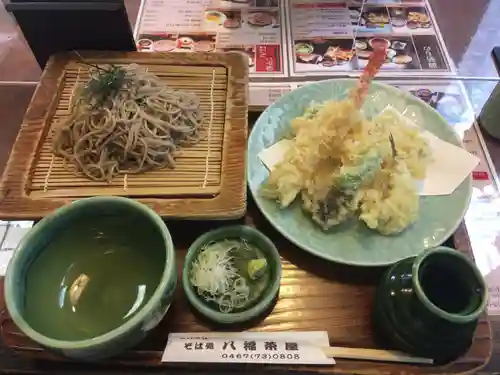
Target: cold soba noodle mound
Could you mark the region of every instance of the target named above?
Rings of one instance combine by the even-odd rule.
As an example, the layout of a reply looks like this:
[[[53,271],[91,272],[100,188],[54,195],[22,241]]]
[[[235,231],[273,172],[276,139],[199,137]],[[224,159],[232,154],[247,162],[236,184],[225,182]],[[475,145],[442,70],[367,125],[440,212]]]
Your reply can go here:
[[[90,81],[75,90],[70,108],[71,114],[57,129],[53,141],[53,153],[76,166],[77,170],[92,180],[109,181],[117,174],[139,173],[164,167],[175,168],[174,155],[180,146],[199,141],[202,121],[199,99],[195,94],[176,90],[167,86],[156,76],[135,65],[120,67],[113,66],[103,67],[94,67]]]
[[[401,232],[417,219],[419,199],[414,180],[425,178],[426,169],[430,159],[429,143],[420,135],[420,130],[397,122],[393,118],[380,115],[374,122],[364,119],[354,100],[348,99],[340,102],[333,101],[312,107],[302,116],[292,121],[291,126],[294,137],[291,146],[280,163],[271,171],[267,182],[263,185],[262,194],[268,198],[277,200],[283,208],[288,206],[300,195],[303,208],[312,215],[312,219],[326,230],[356,215],[369,227],[387,235]]]

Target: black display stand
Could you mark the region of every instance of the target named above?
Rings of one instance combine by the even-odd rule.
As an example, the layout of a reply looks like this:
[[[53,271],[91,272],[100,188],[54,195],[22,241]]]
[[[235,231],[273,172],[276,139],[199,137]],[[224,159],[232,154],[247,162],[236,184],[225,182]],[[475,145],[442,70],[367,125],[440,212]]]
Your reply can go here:
[[[43,69],[50,56],[58,52],[77,50],[96,50],[135,51],[136,49],[131,26],[128,20],[123,0],[82,0],[78,1],[70,0],[61,1],[13,0],[6,4],[7,11],[13,14],[25,37],[39,65]]]

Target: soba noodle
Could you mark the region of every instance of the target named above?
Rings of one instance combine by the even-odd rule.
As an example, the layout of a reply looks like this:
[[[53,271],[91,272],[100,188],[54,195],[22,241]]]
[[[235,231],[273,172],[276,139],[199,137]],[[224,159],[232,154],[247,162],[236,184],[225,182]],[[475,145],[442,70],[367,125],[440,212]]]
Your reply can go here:
[[[71,105],[71,114],[56,130],[53,140],[53,153],[76,166],[77,170],[94,181],[110,181],[117,174],[141,173],[148,170],[166,167],[175,168],[175,153],[181,145],[197,143],[201,137],[202,115],[198,96],[192,93],[175,90],[167,86],[155,75],[147,72],[136,65],[131,65],[120,68],[122,81],[112,95],[101,96],[97,95],[89,95],[89,86],[92,81],[76,89]],[[95,81],[105,68],[93,72],[92,76]]]

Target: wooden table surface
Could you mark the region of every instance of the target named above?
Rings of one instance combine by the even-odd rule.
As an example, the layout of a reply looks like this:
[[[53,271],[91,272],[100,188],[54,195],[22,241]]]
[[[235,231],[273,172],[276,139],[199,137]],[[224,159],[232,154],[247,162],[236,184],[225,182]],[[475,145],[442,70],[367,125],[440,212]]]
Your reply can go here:
[[[8,155],[8,151],[17,134],[18,126],[22,119],[26,107],[31,97],[34,88],[27,86],[0,86],[0,118],[2,118],[2,137],[0,137],[0,171],[2,171]],[[490,374],[494,373],[500,369],[500,320],[493,317],[491,326],[493,331],[494,343],[494,351],[490,363],[481,371]],[[24,370],[30,372],[35,370],[20,359],[13,357],[10,353],[0,350],[0,363],[3,363],[4,368],[24,368]],[[488,142],[493,153],[494,160],[500,161],[500,142],[488,138]],[[460,236],[456,239],[460,248],[468,247],[468,238],[462,229]],[[51,373],[57,370],[57,366],[55,369],[51,369]],[[39,366],[36,371],[43,370]],[[67,366],[63,369],[67,370]],[[500,162],[498,166],[500,169]]]

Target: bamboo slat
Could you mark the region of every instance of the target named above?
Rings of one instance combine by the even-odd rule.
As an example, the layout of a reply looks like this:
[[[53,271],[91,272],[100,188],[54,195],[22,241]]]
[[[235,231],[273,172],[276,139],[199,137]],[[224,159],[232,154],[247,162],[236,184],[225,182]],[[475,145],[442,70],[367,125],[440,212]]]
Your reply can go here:
[[[155,74],[168,85],[174,88],[195,93],[199,98],[204,117],[202,134],[203,138],[199,143],[181,148],[175,155],[176,168],[150,171],[139,174],[118,175],[110,183],[93,181],[76,172],[75,168],[52,154],[52,137],[56,128],[70,113],[70,102],[76,86],[89,80],[89,67],[79,62],[77,56],[70,53],[53,58],[46,69],[28,110],[0,185],[0,217],[12,218],[39,217],[76,198],[99,195],[117,195],[134,197],[151,206],[165,216],[216,218],[227,218],[242,215],[246,204],[244,167],[247,126],[247,71],[245,59],[240,54],[206,53],[196,54],[162,53],[158,54],[93,52],[82,54],[87,62],[103,66],[107,64],[123,65],[135,63]]]

